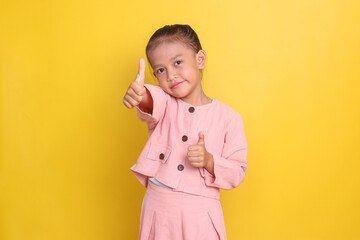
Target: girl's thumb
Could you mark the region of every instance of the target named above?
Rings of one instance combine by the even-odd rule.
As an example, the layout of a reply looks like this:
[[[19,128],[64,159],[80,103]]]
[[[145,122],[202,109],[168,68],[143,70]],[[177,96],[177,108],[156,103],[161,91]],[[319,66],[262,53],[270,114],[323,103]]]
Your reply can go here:
[[[139,69],[137,77],[137,81],[140,86],[142,87],[144,86],[145,76],[145,61],[142,57],[139,62]]]
[[[204,139],[204,134],[201,132],[199,132],[199,137],[198,144],[205,144]]]

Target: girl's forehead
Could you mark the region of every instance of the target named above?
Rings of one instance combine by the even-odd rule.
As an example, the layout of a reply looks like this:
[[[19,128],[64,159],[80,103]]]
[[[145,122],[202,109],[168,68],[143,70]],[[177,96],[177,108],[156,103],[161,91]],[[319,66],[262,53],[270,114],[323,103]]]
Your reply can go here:
[[[149,57],[153,63],[153,61],[168,61],[173,57],[177,55],[188,55],[190,54],[194,51],[184,43],[180,41],[174,41],[176,42],[168,41],[161,43],[149,52]]]
[[[165,54],[163,53],[168,53],[176,51],[183,51],[190,50],[188,46],[184,43],[180,41],[165,41],[161,43],[152,50],[151,53],[155,54],[160,53]]]

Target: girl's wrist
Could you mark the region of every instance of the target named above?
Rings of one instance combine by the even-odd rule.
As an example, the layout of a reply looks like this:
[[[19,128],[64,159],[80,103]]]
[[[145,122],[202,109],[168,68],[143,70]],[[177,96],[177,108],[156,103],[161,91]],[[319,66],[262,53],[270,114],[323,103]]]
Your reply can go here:
[[[205,167],[206,170],[214,176],[214,163],[213,156],[212,154],[207,152],[207,165]]]
[[[147,113],[152,114],[153,106],[153,100],[151,95],[148,89],[145,86],[146,91],[144,95],[141,97],[143,97],[141,102],[140,102],[138,106],[142,111]]]

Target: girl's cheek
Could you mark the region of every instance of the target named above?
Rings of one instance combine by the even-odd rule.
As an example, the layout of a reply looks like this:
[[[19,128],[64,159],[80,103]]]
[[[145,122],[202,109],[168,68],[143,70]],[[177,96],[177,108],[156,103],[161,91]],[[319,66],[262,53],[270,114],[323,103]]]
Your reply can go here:
[[[162,90],[166,92],[168,92],[168,87],[166,83],[165,85],[163,81],[159,81],[159,85]]]

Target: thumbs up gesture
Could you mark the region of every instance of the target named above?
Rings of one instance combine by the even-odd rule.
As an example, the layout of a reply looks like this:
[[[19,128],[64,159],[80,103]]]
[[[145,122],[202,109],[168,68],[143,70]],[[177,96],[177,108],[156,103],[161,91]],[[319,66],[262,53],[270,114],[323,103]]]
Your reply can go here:
[[[188,159],[191,165],[198,168],[203,167],[207,169],[210,173],[214,175],[214,166],[213,155],[206,150],[205,145],[205,138],[203,133],[199,131],[199,138],[197,144],[189,146],[188,149]]]
[[[147,100],[147,91],[145,87],[144,88],[145,72],[145,60],[141,57],[139,64],[139,68],[138,73],[136,78],[130,85],[123,99],[123,102],[126,107],[130,109],[139,105],[142,101]]]

